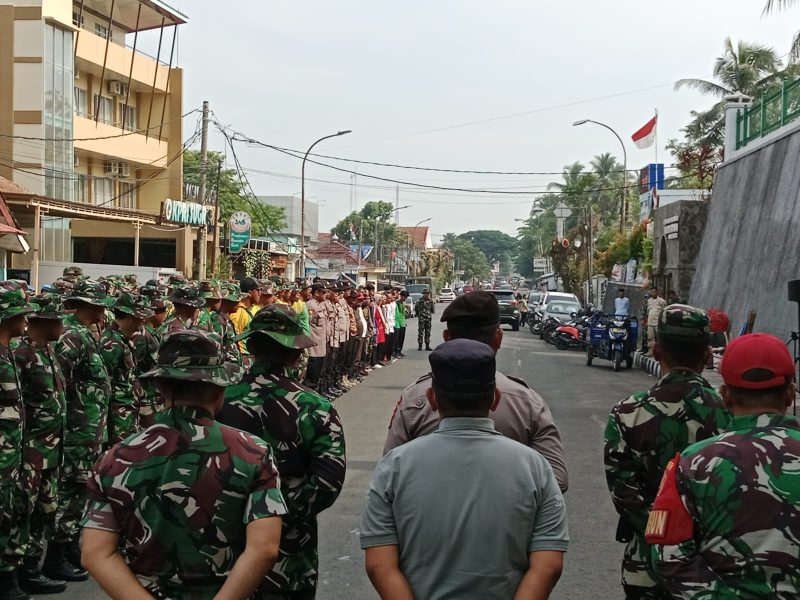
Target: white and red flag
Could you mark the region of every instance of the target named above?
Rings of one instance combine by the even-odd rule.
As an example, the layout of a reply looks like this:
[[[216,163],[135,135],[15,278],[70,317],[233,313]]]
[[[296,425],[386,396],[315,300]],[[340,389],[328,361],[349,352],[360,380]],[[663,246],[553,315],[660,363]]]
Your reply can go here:
[[[655,116],[636,132],[632,135],[632,139],[635,145],[640,149],[644,149],[648,148],[654,144],[656,137],[657,123],[658,115],[656,114]]]

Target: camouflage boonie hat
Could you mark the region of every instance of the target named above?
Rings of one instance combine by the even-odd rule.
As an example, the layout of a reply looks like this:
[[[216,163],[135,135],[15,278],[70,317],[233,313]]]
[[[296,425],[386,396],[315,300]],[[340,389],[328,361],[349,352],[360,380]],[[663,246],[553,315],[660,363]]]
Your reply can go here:
[[[139,319],[146,319],[152,317],[154,313],[149,306],[149,302],[147,298],[139,294],[135,294],[130,292],[122,292],[116,299],[113,305],[111,306],[112,310],[119,311],[126,314],[131,315]]]
[[[168,280],[168,284],[173,287],[180,287],[188,285],[188,281],[186,277],[182,274],[178,273],[174,273],[169,276]]]
[[[222,299],[227,301],[234,302],[240,302],[244,298],[248,295],[240,291],[239,284],[232,283],[227,283],[222,285]]]
[[[74,287],[75,284],[67,279],[59,278],[52,285],[54,292],[60,295],[65,296],[69,294]]]
[[[281,304],[272,304],[259,311],[252,319],[247,330],[237,336],[236,340],[240,341],[256,333],[268,335],[285,347],[296,349],[306,349],[317,345],[310,337],[306,335],[300,323],[299,317],[295,311],[287,305]]]
[[[683,339],[687,340],[701,338],[710,334],[710,320],[705,310],[687,305],[679,304],[673,304],[664,308],[660,316],[657,331],[657,338]]]
[[[223,298],[223,294],[220,289],[218,282],[211,280],[213,281],[202,281],[199,285],[199,290],[200,296],[204,299],[212,299],[214,300]]]
[[[187,286],[175,288],[169,298],[170,301],[174,304],[180,304],[190,306],[197,308],[204,308],[206,303],[204,299],[201,297],[198,289],[187,285]]]
[[[204,382],[222,387],[237,383],[242,378],[243,370],[237,363],[227,361],[222,351],[219,336],[192,330],[182,330],[166,335],[159,348],[156,367],[140,376],[141,379],[149,379],[158,378],[175,380]]]
[[[62,275],[63,278],[78,278],[83,276],[83,272],[81,268],[77,266],[69,266],[64,268]]]
[[[142,286],[139,290],[140,295],[149,301],[149,307],[154,310],[160,310],[168,308],[167,307],[166,287],[155,285],[148,285]]]
[[[96,306],[109,307],[113,302],[113,298],[109,297],[105,288],[100,282],[89,279],[85,279],[75,283],[71,291],[65,299],[65,305],[80,301]]]
[[[20,315],[32,313],[36,309],[28,301],[27,295],[24,289],[18,283],[11,281],[4,281],[0,283],[0,321],[12,318]]]
[[[54,293],[45,293],[33,297],[31,302],[35,310],[35,313],[29,315],[29,319],[36,319],[59,320],[64,317],[64,309],[59,295]]]

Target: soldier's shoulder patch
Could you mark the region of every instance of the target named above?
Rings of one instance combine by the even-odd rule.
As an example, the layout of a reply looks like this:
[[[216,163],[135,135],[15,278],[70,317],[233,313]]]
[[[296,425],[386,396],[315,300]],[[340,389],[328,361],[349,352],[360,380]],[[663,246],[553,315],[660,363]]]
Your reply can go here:
[[[680,457],[679,453],[668,464],[663,475],[659,490],[648,519],[645,535],[648,544],[673,545],[690,540],[693,536],[694,524],[691,515],[684,505],[677,487],[677,474]]]
[[[520,378],[503,373],[506,377],[512,381],[521,385],[526,389],[530,389],[530,388],[524,380]]]

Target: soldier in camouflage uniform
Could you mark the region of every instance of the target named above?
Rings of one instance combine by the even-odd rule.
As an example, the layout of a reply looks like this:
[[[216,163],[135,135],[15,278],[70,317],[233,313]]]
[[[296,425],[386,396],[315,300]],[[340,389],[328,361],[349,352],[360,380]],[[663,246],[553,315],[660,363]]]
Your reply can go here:
[[[209,600],[213,598],[249,598],[277,557],[282,515],[286,513],[277,472],[268,446],[257,438],[214,421],[214,415],[223,405],[223,389],[241,377],[241,367],[225,360],[215,336],[186,330],[167,335],[159,350],[157,367],[141,376],[146,379],[155,379],[167,406],[154,425],[113,447],[93,466],[88,487],[89,501],[83,521],[83,563],[112,598],[151,597],[178,600]],[[118,546],[123,539],[126,559],[119,554]]]
[[[315,597],[318,571],[317,530],[317,515],[332,505],[340,493],[345,477],[345,441],[338,415],[330,401],[286,376],[285,369],[296,364],[303,349],[315,344],[303,331],[296,313],[289,306],[276,303],[261,310],[251,322],[248,331],[243,334],[255,362],[240,384],[226,388],[226,405],[220,414],[220,421],[263,438],[273,448],[281,478],[281,488],[288,510],[282,537],[279,559],[273,571],[268,574],[260,589],[264,600],[278,599],[305,600]]]
[[[51,578],[72,581],[84,580],[89,576],[80,566],[79,523],[86,500],[86,481],[92,464],[100,454],[107,439],[108,410],[111,391],[108,373],[101,355],[97,326],[104,321],[106,308],[113,302],[98,283],[91,280],[84,280],[77,283],[68,297],[64,299],[65,308],[76,310],[64,319],[65,333],[55,345],[56,354],[61,362],[66,382],[66,416],[63,443],[63,463],[59,484],[59,505],[53,539],[49,544],[43,568],[44,574]]]
[[[20,537],[19,523],[24,511],[24,497],[22,489],[23,440],[24,412],[19,375],[10,348],[11,340],[24,334],[27,315],[35,310],[28,302],[25,291],[15,282],[5,281],[0,283],[0,600],[16,600],[21,593],[17,584],[15,571],[19,566],[22,557],[17,550],[18,544],[13,542]]]
[[[74,284],[76,282],[83,277],[83,272],[81,268],[76,266],[69,266],[64,268],[61,279],[68,281]]]
[[[115,445],[139,429],[139,414],[145,401],[145,394],[138,376],[144,371],[139,367],[137,359],[143,349],[136,350],[136,339],[144,336],[144,320],[154,315],[145,296],[128,292],[122,292],[111,307],[115,320],[103,333],[100,339],[100,351],[110,379],[111,387],[108,426],[108,446]]]
[[[426,288],[423,292],[422,297],[415,306],[415,310],[418,321],[418,350],[422,352],[424,340],[426,350],[432,350],[430,343],[432,321],[432,317],[435,312],[435,304],[430,295],[430,290]]]
[[[144,297],[149,299],[149,308],[153,311],[153,315],[146,320],[142,332],[134,337],[134,351],[139,373],[148,371],[155,368],[160,338],[158,330],[166,318],[168,308],[166,298],[165,290],[154,281],[150,281],[144,286],[140,288],[140,294]],[[144,396],[139,413],[139,426],[143,429],[154,423],[155,415],[162,405],[155,381],[148,379],[140,380]]]
[[[13,352],[19,374],[26,421],[23,451],[23,487],[25,494],[25,509],[20,519],[20,529],[26,531],[19,541],[18,551],[24,556],[23,568],[20,574],[20,582],[24,590],[30,593],[57,593],[66,590],[66,581],[52,580],[42,574],[39,565],[44,552],[45,541],[52,535],[58,503],[58,482],[62,453],[62,441],[66,409],[65,380],[53,347],[64,331],[61,319],[64,315],[60,298],[54,294],[33,297],[36,311],[28,316],[28,329]]]
[[[726,347],[720,369],[724,382],[721,391],[724,403],[732,412],[733,418],[725,433],[690,446],[670,463],[650,516],[647,540],[653,544],[654,565],[673,598],[691,599],[795,599],[800,597],[800,484],[796,462],[800,453],[800,421],[784,413],[795,400],[794,361],[782,341],[768,334],[752,334],[737,338]]]
[[[167,334],[182,330],[187,330],[198,329],[198,318],[201,309],[205,307],[205,300],[201,297],[198,289],[187,285],[175,288],[169,298],[174,310],[165,320],[159,331],[159,335],[163,337]]]
[[[215,334],[222,337],[222,329],[218,317],[218,312],[221,304],[222,294],[218,282],[211,280],[207,280],[199,283],[198,289],[200,296],[204,301],[204,305],[201,309],[197,319],[197,324],[196,329],[202,331]]]
[[[695,442],[715,435],[727,425],[730,416],[718,394],[701,375],[708,358],[709,320],[704,310],[685,305],[673,305],[662,311],[658,324],[654,353],[665,375],[652,389],[635,394],[615,405],[610,414],[605,431],[605,447],[604,458],[607,482],[615,508],[620,515],[616,540],[626,543],[622,567],[622,583],[627,599],[660,599],[669,597],[656,578],[651,565],[650,549],[645,540],[645,529],[649,510],[656,495],[664,469],[673,456]]]

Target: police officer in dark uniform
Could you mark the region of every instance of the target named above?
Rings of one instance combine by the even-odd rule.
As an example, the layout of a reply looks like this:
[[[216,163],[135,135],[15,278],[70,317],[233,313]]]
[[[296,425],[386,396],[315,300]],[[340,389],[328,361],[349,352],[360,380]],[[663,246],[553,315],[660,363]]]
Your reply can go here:
[[[496,372],[496,385],[502,396],[496,408],[490,415],[497,431],[538,451],[550,463],[562,492],[568,488],[568,478],[562,442],[548,406],[542,398],[521,380]],[[444,311],[440,320],[448,325],[443,335],[445,341],[462,338],[480,341],[489,345],[497,352],[501,346],[503,334],[500,324],[499,306],[494,295],[481,291],[477,291],[457,297]],[[427,401],[426,394],[431,385],[430,375],[426,375],[403,391],[393,414],[385,444],[384,453],[411,440],[435,431],[440,418]]]

